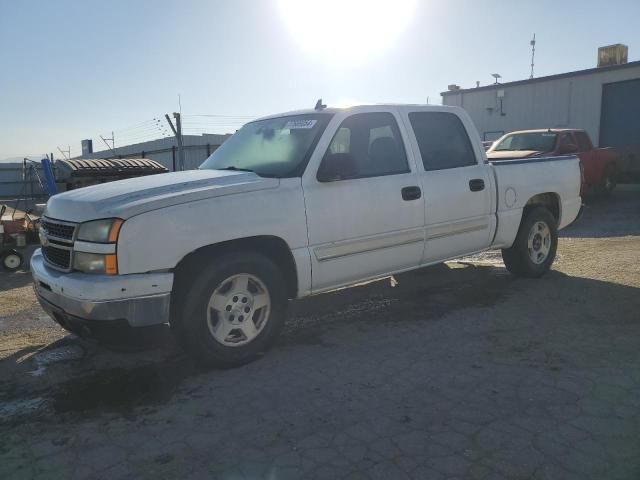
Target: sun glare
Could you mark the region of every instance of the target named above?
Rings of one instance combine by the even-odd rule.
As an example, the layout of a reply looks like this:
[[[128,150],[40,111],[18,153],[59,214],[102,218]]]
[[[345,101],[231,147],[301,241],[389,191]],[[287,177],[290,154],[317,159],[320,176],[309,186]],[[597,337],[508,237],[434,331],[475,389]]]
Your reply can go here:
[[[358,63],[369,60],[393,46],[399,36],[408,26],[415,12],[416,0],[317,0],[313,1],[291,0],[278,0],[280,12],[291,33],[294,43],[318,59],[331,63]]]

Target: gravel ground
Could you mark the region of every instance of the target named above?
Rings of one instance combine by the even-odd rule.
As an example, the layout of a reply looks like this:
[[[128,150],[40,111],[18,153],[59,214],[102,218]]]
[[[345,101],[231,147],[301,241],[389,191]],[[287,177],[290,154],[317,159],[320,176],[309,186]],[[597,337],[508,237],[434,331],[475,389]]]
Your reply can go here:
[[[563,231],[553,271],[540,280],[517,279],[508,274],[495,251],[368,285],[294,303],[284,335],[268,355],[245,367],[224,371],[199,371],[175,346],[165,328],[140,333],[128,347],[146,347],[134,353],[115,352],[66,334],[44,315],[35,302],[27,272],[0,275],[0,478],[154,478],[253,478],[512,479],[639,479],[640,471],[640,187],[624,185],[608,200],[593,201],[579,221]]]

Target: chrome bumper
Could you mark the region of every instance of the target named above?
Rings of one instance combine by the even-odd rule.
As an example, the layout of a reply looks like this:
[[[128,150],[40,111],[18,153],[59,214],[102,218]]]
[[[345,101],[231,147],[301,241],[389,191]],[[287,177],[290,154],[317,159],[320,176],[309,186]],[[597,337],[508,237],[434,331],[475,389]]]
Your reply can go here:
[[[49,269],[44,265],[41,254],[38,250],[32,258],[31,263],[35,293],[44,310],[57,322],[64,326],[65,320],[77,323],[82,321],[91,322],[126,321],[131,327],[141,327],[165,323],[169,321],[170,302],[172,278],[172,274],[146,274],[135,276],[112,277],[107,280],[80,274],[65,274]],[[124,291],[151,289],[162,287],[162,291],[124,298],[108,298],[92,299],[76,298],[81,294],[76,289],[81,288],[86,292],[96,288],[96,282],[102,292],[116,289]],[[169,279],[162,277],[169,275]],[[109,285],[104,284],[108,281]]]
[[[38,284],[34,284],[35,293],[43,309],[56,321],[61,324],[60,317],[71,316],[79,320],[94,321],[120,321],[125,320],[131,327],[156,325],[169,322],[170,293],[164,294],[120,300],[95,302],[75,300],[52,292]]]

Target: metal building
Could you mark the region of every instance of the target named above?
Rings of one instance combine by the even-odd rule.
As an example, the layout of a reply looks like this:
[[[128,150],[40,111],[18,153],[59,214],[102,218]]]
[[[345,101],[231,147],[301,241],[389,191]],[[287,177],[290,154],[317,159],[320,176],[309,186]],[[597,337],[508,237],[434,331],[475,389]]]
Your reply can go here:
[[[177,143],[175,137],[167,137],[149,141],[115,148],[114,150],[106,150],[84,154],[78,158],[89,159],[114,159],[132,157],[148,158],[157,161],[171,171],[176,170],[179,163]],[[231,135],[229,134],[224,135],[214,134],[204,134],[200,135],[183,135],[184,153],[184,169],[195,169]]]
[[[610,58],[606,58],[607,62],[599,61],[607,66],[561,74],[461,90],[455,85],[451,85],[448,91],[442,93],[443,104],[461,106],[469,113],[484,140],[495,140],[509,131],[540,128],[584,128],[590,135],[595,145],[616,147],[625,151],[625,155],[637,163],[640,159],[640,61],[620,64],[608,65]],[[626,62],[626,52],[620,61]]]

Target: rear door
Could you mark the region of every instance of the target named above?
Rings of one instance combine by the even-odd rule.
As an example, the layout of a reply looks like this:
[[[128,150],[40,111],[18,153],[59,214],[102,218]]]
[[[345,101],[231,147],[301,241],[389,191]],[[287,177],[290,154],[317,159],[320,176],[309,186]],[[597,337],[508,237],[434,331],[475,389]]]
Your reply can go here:
[[[430,263],[481,250],[489,246],[495,226],[492,201],[493,178],[481,152],[479,138],[471,142],[467,129],[457,114],[449,111],[417,110],[407,110],[404,119],[413,135],[412,142],[420,173],[420,179],[425,201],[426,235],[426,244],[423,262]]]

